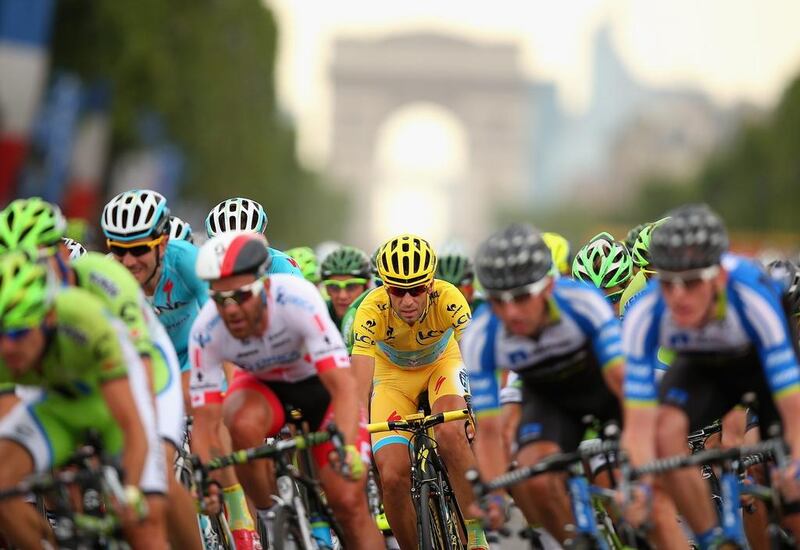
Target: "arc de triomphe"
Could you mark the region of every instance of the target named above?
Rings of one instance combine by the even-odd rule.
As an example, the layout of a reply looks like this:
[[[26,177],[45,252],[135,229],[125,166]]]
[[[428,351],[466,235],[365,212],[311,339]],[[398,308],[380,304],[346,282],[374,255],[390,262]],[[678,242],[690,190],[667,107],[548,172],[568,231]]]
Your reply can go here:
[[[335,42],[331,71],[333,83],[333,115],[330,172],[354,203],[345,241],[370,249],[369,215],[377,174],[375,147],[381,125],[397,110],[411,103],[431,102],[452,113],[461,123],[467,136],[468,167],[465,180],[449,198],[459,215],[451,217],[450,234],[474,246],[492,230],[493,215],[501,204],[519,204],[529,198],[531,184],[530,167],[532,112],[530,87],[519,67],[519,51],[513,43],[486,44],[435,34],[420,33],[399,35],[375,40],[339,39]]]

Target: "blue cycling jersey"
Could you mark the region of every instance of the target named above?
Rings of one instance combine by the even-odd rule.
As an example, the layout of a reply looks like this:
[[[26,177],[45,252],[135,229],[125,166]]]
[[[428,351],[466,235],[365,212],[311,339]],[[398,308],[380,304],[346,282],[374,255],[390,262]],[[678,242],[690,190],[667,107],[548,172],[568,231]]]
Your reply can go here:
[[[161,273],[154,295],[149,299],[168,334],[177,353],[182,372],[189,370],[188,351],[188,340],[190,328],[200,309],[208,297],[208,284],[196,275],[195,267],[198,251],[197,247],[186,241],[175,239],[170,239],[163,257]]]
[[[555,282],[553,293],[548,303],[549,321],[541,332],[534,338],[513,335],[507,332],[486,303],[477,309],[470,325],[465,331],[460,344],[462,355],[469,374],[473,408],[478,412],[499,408],[498,373],[503,370],[518,372],[525,376],[555,376],[570,371],[576,362],[584,362],[591,353],[599,366],[604,367],[622,358],[620,323],[606,299],[595,287],[560,277]]]
[[[768,278],[759,266],[747,259],[732,255],[725,255],[721,264],[729,275],[724,291],[719,295],[715,315],[708,323],[697,329],[680,328],[674,324],[664,301],[657,278],[652,281],[626,314],[623,327],[623,347],[628,358],[626,369],[624,389],[626,401],[631,404],[654,405],[657,401],[657,386],[655,372],[657,368],[657,352],[659,347],[678,353],[712,353],[723,358],[727,352],[734,355],[754,348],[759,357],[771,390],[776,397],[800,389],[800,368],[791,340],[789,327],[782,307],[780,291],[776,282]]]
[[[282,251],[270,247],[269,250],[272,257],[271,266],[267,274],[285,273],[298,276],[303,277],[302,273],[296,261]]]

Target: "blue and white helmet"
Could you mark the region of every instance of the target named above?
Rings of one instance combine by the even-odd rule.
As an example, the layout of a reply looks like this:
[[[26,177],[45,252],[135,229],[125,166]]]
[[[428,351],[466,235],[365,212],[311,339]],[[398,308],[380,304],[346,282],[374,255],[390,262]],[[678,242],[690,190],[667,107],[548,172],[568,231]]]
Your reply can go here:
[[[150,190],[132,190],[121,193],[115,197],[104,207],[101,219],[101,226],[106,237],[112,240],[121,241],[130,241],[143,238],[160,236],[167,231],[170,217],[170,212],[164,196],[157,192]]]
[[[75,260],[87,253],[86,249],[84,248],[82,244],[74,240],[69,238],[63,237],[62,240],[69,252],[69,260]]]
[[[209,238],[230,231],[249,231],[264,234],[268,223],[267,215],[261,204],[251,199],[236,197],[221,202],[212,209],[207,216],[205,222],[206,231]]]
[[[169,235],[171,240],[172,239],[184,240],[194,244],[194,242],[191,225],[176,216],[170,216],[170,230]]]

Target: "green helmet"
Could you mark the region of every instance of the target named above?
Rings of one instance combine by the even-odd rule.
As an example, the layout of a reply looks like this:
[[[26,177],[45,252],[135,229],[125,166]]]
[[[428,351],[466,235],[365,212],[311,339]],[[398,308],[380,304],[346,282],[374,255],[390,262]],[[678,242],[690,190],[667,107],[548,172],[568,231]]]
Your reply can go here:
[[[369,259],[364,252],[357,248],[348,246],[341,246],[328,254],[322,262],[320,270],[322,278],[325,279],[335,275],[348,275],[365,278],[369,278],[371,274],[370,263]]]
[[[29,328],[36,327],[42,322],[53,299],[55,286],[49,279],[46,267],[42,264],[36,262],[36,253],[32,250],[24,251],[19,250],[2,255],[0,259],[0,317],[3,330]]]
[[[456,286],[468,285],[473,282],[475,275],[473,264],[471,260],[467,255],[461,253],[453,252],[439,255],[435,278],[444,280]]]
[[[629,249],[634,264],[641,268],[645,268],[650,265],[650,257],[649,252],[651,236],[654,229],[670,218],[664,218],[655,222],[645,225],[638,234],[633,244]]]
[[[649,225],[648,223],[642,223],[632,228],[628,233],[625,239],[624,243],[626,247],[631,252],[635,243],[640,233],[643,229]]]
[[[310,247],[303,246],[290,249],[284,252],[296,261],[305,279],[315,284],[319,282],[320,278],[319,273],[319,267],[316,255]]]
[[[37,197],[26,199],[18,199],[10,203],[0,214],[0,253],[17,249],[23,247],[30,248],[46,246],[56,246],[65,234],[67,223],[58,206],[49,203]]]
[[[603,232],[592,238],[589,243],[580,249],[573,262],[572,273],[575,279],[594,284],[598,289],[611,288],[625,283],[632,277],[632,262],[629,252],[623,243],[614,240],[610,234]]]

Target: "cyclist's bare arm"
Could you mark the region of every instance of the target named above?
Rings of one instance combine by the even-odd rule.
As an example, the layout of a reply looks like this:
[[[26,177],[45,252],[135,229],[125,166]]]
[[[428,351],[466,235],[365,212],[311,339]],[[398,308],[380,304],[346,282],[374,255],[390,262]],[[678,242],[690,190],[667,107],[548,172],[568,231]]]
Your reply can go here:
[[[220,437],[220,432],[223,426],[222,404],[218,403],[211,403],[196,407],[193,411],[192,442],[192,451],[199,456],[202,461],[205,462],[214,457],[225,455],[225,448]]]
[[[506,446],[503,441],[503,417],[499,413],[488,416],[483,416],[478,419],[478,427],[473,445],[482,479],[493,479],[505,473],[509,460]]]
[[[361,403],[368,410],[375,363],[374,357],[357,354],[351,356],[351,368],[355,376],[357,384],[357,394]]]
[[[120,378],[104,382],[100,388],[104,399],[113,417],[121,429],[124,438],[123,447],[123,465],[125,473],[125,483],[138,486],[142,473],[148,449],[147,440],[143,425],[140,419],[129,382],[127,378]]]
[[[358,386],[352,368],[335,368],[319,373],[319,379],[325,387],[330,395],[334,413],[334,418],[338,429],[342,431],[346,443],[351,444],[356,442],[357,436],[360,404],[357,392]]]
[[[623,398],[624,366],[624,361],[620,360],[612,362],[603,369],[603,376],[607,386],[614,395],[622,402]]]

